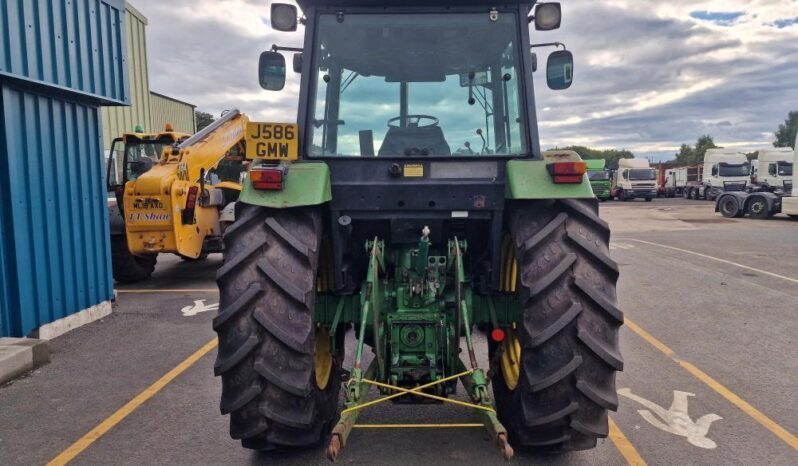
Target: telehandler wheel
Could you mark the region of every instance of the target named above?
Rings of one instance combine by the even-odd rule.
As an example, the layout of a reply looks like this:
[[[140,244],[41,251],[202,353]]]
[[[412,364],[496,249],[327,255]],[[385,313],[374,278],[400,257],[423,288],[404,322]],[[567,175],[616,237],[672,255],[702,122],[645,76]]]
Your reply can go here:
[[[315,294],[322,228],[320,211],[313,208],[272,209],[239,203],[235,222],[224,234],[225,249],[224,262],[216,275],[220,293],[220,309],[212,324],[219,337],[219,348],[214,370],[222,379],[221,413],[230,415],[230,435],[246,448],[261,450],[286,449],[313,446],[324,438],[336,420],[343,344],[343,332],[337,332],[339,354],[330,354],[331,343],[328,331],[314,325]]]
[[[533,202],[520,202],[511,206],[510,227],[517,264],[517,292],[523,308],[523,322],[517,322],[501,347],[494,345],[493,351],[503,350],[492,370],[496,375],[492,378],[499,418],[508,429],[514,445],[554,451],[589,449],[597,445],[597,439],[608,436],[608,410],[617,410],[618,402],[615,386],[615,373],[623,368],[618,337],[624,316],[617,306],[616,289],[619,268],[610,257],[608,248],[610,232],[607,224],[598,217],[596,200],[552,200]]]
[[[148,279],[153,272],[157,261],[157,256],[153,255],[148,257],[137,256],[130,253],[125,235],[111,235],[112,276],[117,282],[123,284],[139,282]]]

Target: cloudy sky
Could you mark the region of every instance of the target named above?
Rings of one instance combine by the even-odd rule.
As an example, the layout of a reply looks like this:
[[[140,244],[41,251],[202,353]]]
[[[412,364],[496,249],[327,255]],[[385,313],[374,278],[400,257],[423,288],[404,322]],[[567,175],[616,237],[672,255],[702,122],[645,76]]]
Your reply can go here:
[[[535,84],[542,147],[577,144],[600,148],[624,148],[654,160],[668,159],[682,143],[693,143],[701,134],[712,134],[718,145],[750,150],[771,145],[773,132],[791,110],[798,110],[798,0],[606,0],[563,0],[563,25],[560,30],[532,34],[533,42],[563,41],[575,55],[575,84],[567,91],[549,92],[541,74]],[[279,93],[261,91],[257,83],[257,57],[274,43],[290,46],[302,45],[302,33],[280,33],[269,28],[269,2],[260,0],[130,0],[147,18],[151,89],[195,104],[200,109],[217,115],[224,109],[237,107],[258,121],[290,121],[296,117],[298,76],[290,73],[287,88]],[[539,49],[539,62],[544,63],[549,50]]]

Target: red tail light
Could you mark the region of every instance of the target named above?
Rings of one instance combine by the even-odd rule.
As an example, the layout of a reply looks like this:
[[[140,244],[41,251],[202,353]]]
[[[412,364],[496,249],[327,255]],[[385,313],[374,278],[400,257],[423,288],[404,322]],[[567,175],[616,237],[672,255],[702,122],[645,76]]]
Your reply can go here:
[[[249,175],[255,189],[264,190],[281,190],[283,187],[284,176],[287,168],[283,165],[275,165],[273,166],[262,166],[252,167],[250,170]]]
[[[559,184],[577,184],[583,182],[583,177],[587,170],[585,162],[555,162],[547,165],[548,172],[552,175],[554,183]]]
[[[186,210],[189,210],[193,211],[196,205],[197,196],[198,188],[197,186],[191,186],[188,190],[187,198],[186,203]]]
[[[198,186],[192,186],[188,188],[186,199],[186,204],[185,208],[182,212],[182,223],[185,225],[190,225],[195,223],[195,209],[197,200],[198,192]]]

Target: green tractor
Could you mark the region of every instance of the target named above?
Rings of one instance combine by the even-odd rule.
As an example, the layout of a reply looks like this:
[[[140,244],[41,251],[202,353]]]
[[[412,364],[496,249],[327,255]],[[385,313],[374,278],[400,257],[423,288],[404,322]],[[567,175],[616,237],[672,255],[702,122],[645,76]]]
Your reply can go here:
[[[614,376],[623,366],[617,335],[624,319],[616,301],[617,264],[608,256],[609,226],[600,218],[582,160],[574,151],[540,151],[532,79],[537,57],[530,52],[529,22],[542,32],[560,26],[560,4],[506,0],[298,0],[303,16],[292,5],[272,4],[271,25],[281,32],[305,26],[304,48],[274,47],[260,56],[260,85],[267,90],[282,90],[286,79],[285,51],[293,52],[293,68],[300,78],[298,123],[249,123],[246,136],[247,157],[253,159],[237,205],[235,223],[224,232],[225,260],[217,274],[221,309],[213,324],[220,340],[215,372],[222,380],[221,412],[230,416],[230,434],[247,448],[262,450],[309,448],[329,439],[327,456],[338,457],[362,411],[384,400],[407,404],[451,402],[472,409],[485,429],[506,459],[519,447],[557,451],[593,448],[608,432],[608,411],[618,407]],[[560,49],[548,55],[546,81],[551,89],[569,88],[573,74],[573,56]],[[344,367],[347,334],[349,329],[351,362]],[[481,367],[478,356],[486,353],[489,367]],[[476,337],[473,329],[484,329],[487,337]]]

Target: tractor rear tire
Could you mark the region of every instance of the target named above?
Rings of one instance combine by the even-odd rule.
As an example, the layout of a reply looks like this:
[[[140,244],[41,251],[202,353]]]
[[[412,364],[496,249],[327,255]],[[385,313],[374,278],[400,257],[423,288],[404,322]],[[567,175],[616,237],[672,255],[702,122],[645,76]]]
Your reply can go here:
[[[518,380],[512,390],[501,373],[501,365],[493,368],[493,383],[499,418],[508,429],[514,446],[555,451],[583,450],[595,447],[598,439],[608,437],[608,410],[617,410],[618,400],[615,385],[616,372],[624,369],[619,347],[619,330],[625,317],[617,306],[616,289],[619,268],[609,255],[610,232],[607,223],[598,217],[598,206],[594,200],[552,200],[518,203],[511,207],[510,227],[518,268],[518,294],[523,310],[523,321],[516,324],[521,347]]]
[[[315,446],[328,434],[337,420],[342,354],[334,355],[327,378],[320,382],[316,369],[316,328],[314,324],[316,282],[322,231],[321,213],[317,208],[272,209],[238,203],[235,223],[224,234],[225,252],[223,264],[217,273],[217,281],[220,291],[220,309],[212,324],[220,340],[214,371],[222,380],[221,413],[230,415],[230,436],[241,441],[244,447],[259,450],[294,449]]]
[[[117,234],[111,236],[112,275],[116,282],[123,284],[136,283],[148,279],[154,271],[158,256],[154,255],[145,257],[133,255],[130,251],[125,236]]]

